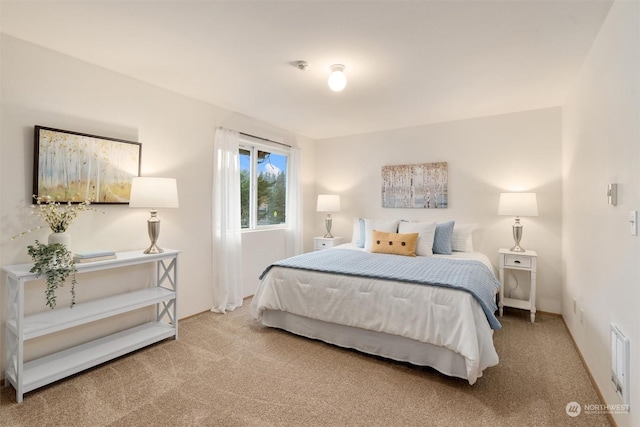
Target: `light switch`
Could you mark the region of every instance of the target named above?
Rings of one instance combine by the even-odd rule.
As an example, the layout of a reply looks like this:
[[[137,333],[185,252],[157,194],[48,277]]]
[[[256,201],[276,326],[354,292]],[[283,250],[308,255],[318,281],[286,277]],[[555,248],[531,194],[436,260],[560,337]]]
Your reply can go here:
[[[637,236],[638,235],[637,216],[637,211],[633,210],[635,211],[630,211],[629,219],[630,227],[630,231],[631,235]]]
[[[608,204],[614,206],[618,205],[617,204],[617,188],[618,184],[614,183],[613,184],[609,184],[607,190]]]

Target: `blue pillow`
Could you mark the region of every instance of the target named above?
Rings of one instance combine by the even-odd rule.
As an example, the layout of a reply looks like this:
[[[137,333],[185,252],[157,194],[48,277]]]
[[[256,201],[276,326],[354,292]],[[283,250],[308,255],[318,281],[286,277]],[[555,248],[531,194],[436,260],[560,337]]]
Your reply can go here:
[[[358,243],[358,247],[360,248],[364,248],[365,244],[365,221],[363,218],[359,218],[360,236],[359,242]]]
[[[437,224],[436,227],[434,240],[433,247],[433,254],[452,255],[452,238],[455,221],[449,221],[451,222],[441,223]]]

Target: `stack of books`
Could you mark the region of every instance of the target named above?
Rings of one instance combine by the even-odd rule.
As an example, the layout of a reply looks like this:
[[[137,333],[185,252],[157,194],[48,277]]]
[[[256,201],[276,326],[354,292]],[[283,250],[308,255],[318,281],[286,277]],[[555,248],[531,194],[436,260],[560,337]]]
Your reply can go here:
[[[74,263],[84,263],[102,261],[108,260],[117,258],[114,251],[95,251],[91,252],[75,253],[74,256]]]

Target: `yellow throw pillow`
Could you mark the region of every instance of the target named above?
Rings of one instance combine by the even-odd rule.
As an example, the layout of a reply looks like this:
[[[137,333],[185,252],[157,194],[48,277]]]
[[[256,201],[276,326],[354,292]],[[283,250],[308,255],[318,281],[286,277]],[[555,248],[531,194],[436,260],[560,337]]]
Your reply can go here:
[[[383,232],[375,230],[372,231],[371,253],[382,253],[409,256],[416,256],[416,250],[419,233],[410,233],[404,234]]]

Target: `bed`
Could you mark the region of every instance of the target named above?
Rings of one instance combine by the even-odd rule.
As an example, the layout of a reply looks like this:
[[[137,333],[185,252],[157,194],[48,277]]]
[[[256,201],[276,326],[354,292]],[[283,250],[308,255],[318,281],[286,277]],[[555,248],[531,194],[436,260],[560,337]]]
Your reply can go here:
[[[498,364],[498,356],[493,345],[493,330],[501,328],[496,316],[495,294],[499,286],[489,259],[479,252],[453,252],[449,255],[409,256],[372,252],[370,248],[360,247],[357,242],[297,256],[270,265],[261,276],[261,282],[251,302],[251,314],[264,325],[285,330],[295,334],[366,353],[421,366],[429,366],[446,375],[464,379],[474,385],[485,369]]]

